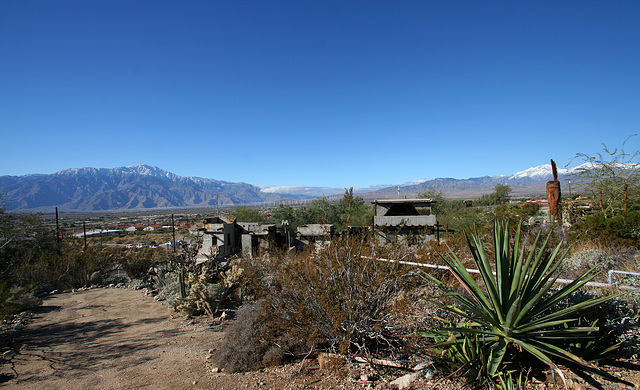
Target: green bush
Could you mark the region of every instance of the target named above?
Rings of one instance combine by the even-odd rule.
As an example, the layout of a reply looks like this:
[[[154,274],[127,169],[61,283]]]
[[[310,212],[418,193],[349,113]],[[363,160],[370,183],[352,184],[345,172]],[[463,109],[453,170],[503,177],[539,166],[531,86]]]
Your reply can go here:
[[[619,214],[613,217],[606,218],[602,213],[595,213],[587,216],[582,220],[576,223],[572,227],[572,231],[573,235],[585,239],[589,239],[598,241],[608,244],[615,242],[640,247],[640,210],[634,210],[624,214]]]

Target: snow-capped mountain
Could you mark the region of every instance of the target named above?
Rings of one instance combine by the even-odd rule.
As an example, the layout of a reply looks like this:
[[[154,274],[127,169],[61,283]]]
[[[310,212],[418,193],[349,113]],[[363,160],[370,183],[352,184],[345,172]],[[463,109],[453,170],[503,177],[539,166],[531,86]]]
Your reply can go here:
[[[273,202],[287,198],[296,199],[300,197],[263,192],[256,186],[244,183],[237,183],[197,177],[182,177],[154,166],[144,165],[110,168],[86,168],[68,169],[48,175],[39,174],[20,176],[0,176],[0,193],[5,197],[5,206],[8,211],[49,211],[55,207],[65,211],[87,211],[128,210],[166,208],[202,208],[228,205]]]
[[[137,165],[114,168],[71,168],[50,175],[36,174],[21,176],[0,176],[0,193],[4,197],[6,211],[50,211],[55,207],[68,211],[79,211],[132,210],[166,208],[201,208],[282,201],[286,199],[308,199],[320,196],[338,199],[344,192],[344,188],[297,186],[254,185],[197,177],[183,177],[154,166],[146,165]],[[525,195],[532,196],[545,195],[545,182],[552,179],[551,165],[546,164],[509,175],[463,179],[440,178],[428,180],[422,179],[412,181],[399,185],[376,185],[364,188],[355,188],[354,192],[367,199],[380,198],[397,198],[399,188],[401,197],[413,197],[428,190],[442,191],[450,198],[473,198],[493,191],[496,184],[506,184],[512,186],[512,196]],[[576,168],[558,170],[561,181]]]
[[[373,193],[366,194],[366,198],[401,197],[414,197],[426,191],[442,191],[448,198],[470,199],[493,192],[497,184],[508,185],[512,188],[512,196],[545,196],[547,181],[553,180],[553,176],[551,164],[545,164],[508,175],[487,176],[465,179],[439,178],[427,180],[421,179],[408,182],[403,184],[382,189]],[[577,167],[571,168],[558,168],[558,175],[561,182],[576,171]]]

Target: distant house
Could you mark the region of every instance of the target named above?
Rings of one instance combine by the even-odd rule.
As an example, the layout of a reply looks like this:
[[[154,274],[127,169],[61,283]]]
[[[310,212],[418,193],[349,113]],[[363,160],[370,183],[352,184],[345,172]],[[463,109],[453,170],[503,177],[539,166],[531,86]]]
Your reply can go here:
[[[120,229],[96,229],[94,230],[86,231],[86,237],[91,237],[108,236],[122,234],[124,233],[124,230]],[[73,234],[74,237],[81,238],[85,237],[85,232],[80,232],[82,233],[77,233]]]
[[[433,201],[430,199],[386,199],[384,200],[376,200],[371,203],[374,205],[374,226],[378,234],[378,241],[382,244],[400,242],[404,242],[408,244],[416,244],[435,239],[436,220],[436,216],[432,214],[432,208]]]
[[[164,227],[163,226],[158,224],[153,224],[155,225],[149,225],[143,228],[143,231],[153,231],[160,230]]]
[[[133,225],[123,229],[128,233],[134,233],[138,231],[143,231],[143,229],[147,226],[145,225]]]

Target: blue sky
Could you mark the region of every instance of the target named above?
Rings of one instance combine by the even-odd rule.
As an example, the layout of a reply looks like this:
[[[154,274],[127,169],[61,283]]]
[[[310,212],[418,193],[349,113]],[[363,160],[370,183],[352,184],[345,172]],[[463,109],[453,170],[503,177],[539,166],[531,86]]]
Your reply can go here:
[[[554,160],[561,166],[567,164],[576,153],[596,153],[603,145],[618,146],[631,134],[640,133],[640,1],[628,1],[44,1],[0,1],[0,175],[51,173],[67,168],[151,164],[183,176],[197,176],[255,184],[357,187],[439,177],[463,178],[513,173]],[[627,148],[638,150],[640,136],[630,139]]]

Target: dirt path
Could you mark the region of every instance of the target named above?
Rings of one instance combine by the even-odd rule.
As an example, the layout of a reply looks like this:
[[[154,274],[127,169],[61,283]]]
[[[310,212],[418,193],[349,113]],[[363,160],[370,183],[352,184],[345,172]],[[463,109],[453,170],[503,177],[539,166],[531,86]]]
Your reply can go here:
[[[22,332],[22,345],[18,353],[12,358],[14,378],[4,383],[6,388],[35,389],[52,389],[73,388],[77,389],[182,388],[192,387],[210,375],[205,360],[208,349],[219,342],[223,334],[204,325],[190,325],[182,318],[172,313],[169,309],[138,291],[125,288],[88,290],[83,292],[59,294],[48,297],[32,323]]]
[[[3,380],[0,386],[9,389],[283,389],[362,389],[370,386],[366,383],[353,383],[314,367],[302,370],[299,365],[289,365],[251,373],[231,374],[212,372],[213,364],[207,361],[209,350],[219,346],[224,334],[222,326],[208,319],[189,321],[141,292],[126,288],[103,288],[48,296],[30,324],[20,332],[17,352],[2,357],[0,367]]]

